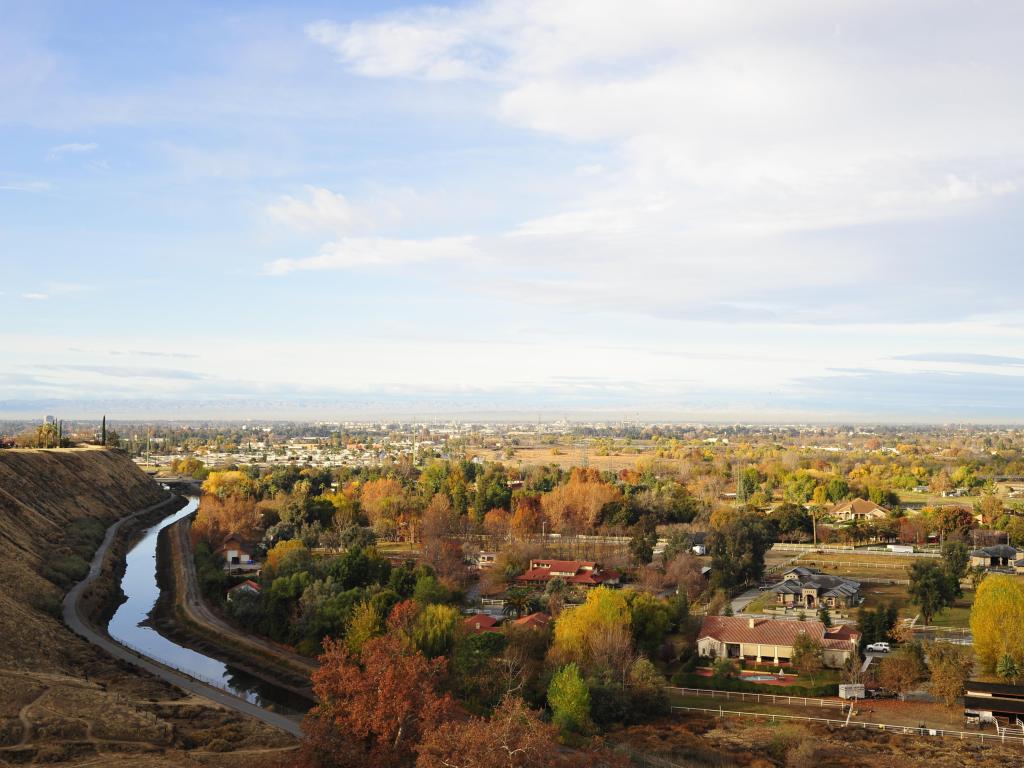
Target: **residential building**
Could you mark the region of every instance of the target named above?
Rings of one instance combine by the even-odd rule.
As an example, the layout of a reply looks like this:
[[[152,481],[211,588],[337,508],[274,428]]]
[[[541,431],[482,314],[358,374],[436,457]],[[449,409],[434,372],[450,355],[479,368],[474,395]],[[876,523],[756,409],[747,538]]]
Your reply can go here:
[[[832,608],[854,608],[860,601],[859,582],[837,576],[823,574],[816,570],[803,567],[794,567],[784,572],[782,581],[770,589],[776,596],[776,603],[787,608],[800,608],[810,610],[817,610],[823,605]]]
[[[493,568],[495,564],[497,556],[495,552],[482,552],[477,555],[476,564],[478,569],[483,570]]]
[[[217,551],[219,555],[224,556],[226,570],[254,570],[259,568],[260,564],[253,559],[253,545],[237,533],[231,533],[224,537],[221,545]]]
[[[842,502],[832,507],[829,513],[833,518],[844,521],[886,519],[890,514],[889,510],[871,501],[860,498]]]
[[[842,668],[857,650],[862,635],[851,625],[838,625],[826,628],[821,621],[802,621],[746,617],[705,616],[697,640],[699,656],[716,659],[721,658],[778,664],[788,664],[792,659],[794,643],[803,633],[823,649],[823,665],[830,668]]]
[[[526,627],[533,629],[544,629],[548,627],[551,621],[551,617],[547,614],[542,612],[535,612],[517,619],[512,622],[513,626]]]
[[[465,618],[463,622],[464,627],[469,634],[479,634],[485,632],[500,632],[499,620],[487,614],[475,614]]]
[[[595,562],[567,560],[535,559],[530,561],[529,568],[522,574],[516,577],[517,582],[532,585],[543,585],[557,576],[572,586],[593,587],[604,585],[617,586],[620,582],[620,575],[617,571],[605,570]]]
[[[228,601],[230,602],[236,599],[242,594],[259,595],[262,590],[260,584],[247,578],[246,580],[228,589],[226,595]]]
[[[995,568],[1007,568],[1014,567],[1017,560],[1024,557],[1024,552],[1020,551],[1015,547],[1007,544],[998,544],[970,551],[970,563],[972,567]]]

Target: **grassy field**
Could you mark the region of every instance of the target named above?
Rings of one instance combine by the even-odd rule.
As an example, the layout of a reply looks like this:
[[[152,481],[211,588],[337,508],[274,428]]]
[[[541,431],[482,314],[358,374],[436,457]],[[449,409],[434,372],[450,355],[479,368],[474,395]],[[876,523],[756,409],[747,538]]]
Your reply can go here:
[[[467,454],[478,456],[485,461],[500,461],[510,467],[546,465],[555,464],[566,470],[583,464],[584,453],[580,447],[569,445],[556,446],[540,446],[520,447],[516,449],[512,458],[506,458],[503,449],[498,450],[479,448],[470,449]],[[635,469],[639,459],[649,456],[649,452],[639,449],[635,452],[598,455],[591,449],[586,452],[586,463],[591,467],[604,471],[618,471],[624,469]]]
[[[881,606],[892,604],[896,606],[899,612],[900,618],[912,618],[920,612],[911,602],[906,585],[887,585],[863,584],[861,592],[865,599],[861,608],[875,609]],[[965,589],[962,597],[956,600],[954,604],[933,618],[931,626],[950,627],[969,627],[970,610],[974,599],[974,590]],[[855,615],[858,611],[852,611]]]

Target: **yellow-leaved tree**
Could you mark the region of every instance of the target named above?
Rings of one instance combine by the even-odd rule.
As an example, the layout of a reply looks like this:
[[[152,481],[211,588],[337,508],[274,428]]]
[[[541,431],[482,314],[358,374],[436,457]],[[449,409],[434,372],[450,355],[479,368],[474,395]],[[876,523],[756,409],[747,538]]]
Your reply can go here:
[[[608,656],[625,656],[631,653],[630,621],[631,616],[625,593],[604,587],[599,587],[590,591],[584,604],[570,610],[563,610],[555,625],[551,657],[560,666],[575,661],[583,670],[590,670],[595,663],[617,667],[620,659]]]
[[[302,541],[297,539],[279,541],[267,554],[266,564],[272,570],[277,570],[286,558],[293,553],[305,553],[307,550]]]
[[[1024,665],[1024,582],[1010,575],[992,574],[983,580],[978,588],[971,613],[971,628],[973,636],[975,654],[985,672],[993,672],[1002,657],[1009,655],[1019,667]]]

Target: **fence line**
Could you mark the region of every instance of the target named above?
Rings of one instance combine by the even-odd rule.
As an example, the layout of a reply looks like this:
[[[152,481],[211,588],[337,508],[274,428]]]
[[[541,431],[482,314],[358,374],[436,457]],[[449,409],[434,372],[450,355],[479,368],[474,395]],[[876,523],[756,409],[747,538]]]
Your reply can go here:
[[[982,742],[993,741],[1001,743],[1015,743],[1024,744],[1024,737],[1005,735],[998,735],[976,732],[969,732],[921,727],[900,726],[891,724],[860,721],[851,721],[848,726],[846,721],[819,717],[749,712],[679,706],[672,706],[670,710],[702,713],[722,717],[726,715],[744,717],[762,718],[775,722],[779,720],[790,720],[814,722],[832,726],[847,727],[859,727],[863,729],[906,735],[931,736],[954,738],[962,740],[977,739]]]
[[[832,708],[843,709],[848,705],[841,701],[819,698],[757,693],[753,693],[684,687],[666,686],[666,690],[678,692],[682,695],[708,696],[712,698],[723,698],[728,699],[737,698],[743,700],[753,700],[759,703],[765,701],[772,703],[784,703],[792,705],[815,706],[823,708]]]
[[[904,563],[889,563],[835,561],[822,559],[811,557],[800,557],[798,562],[803,563],[830,566],[844,566],[860,568],[876,568],[894,570],[892,569],[906,570],[910,568],[912,564]]]

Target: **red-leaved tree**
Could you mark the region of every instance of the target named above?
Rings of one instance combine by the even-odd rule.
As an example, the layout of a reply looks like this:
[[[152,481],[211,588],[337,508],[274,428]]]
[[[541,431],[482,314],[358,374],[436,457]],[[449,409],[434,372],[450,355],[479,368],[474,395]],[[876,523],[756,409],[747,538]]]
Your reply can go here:
[[[439,690],[446,672],[446,659],[429,660],[404,641],[400,626],[406,618],[405,611],[398,611],[389,621],[389,634],[366,642],[357,659],[343,643],[326,638],[320,667],[313,675],[313,689],[319,703],[308,715],[304,724],[306,736],[299,763],[310,768],[336,768],[355,766],[362,768],[391,768],[413,765],[416,748],[425,733],[431,732],[451,716],[453,705],[451,698]]]

